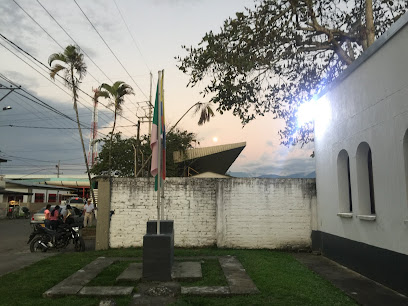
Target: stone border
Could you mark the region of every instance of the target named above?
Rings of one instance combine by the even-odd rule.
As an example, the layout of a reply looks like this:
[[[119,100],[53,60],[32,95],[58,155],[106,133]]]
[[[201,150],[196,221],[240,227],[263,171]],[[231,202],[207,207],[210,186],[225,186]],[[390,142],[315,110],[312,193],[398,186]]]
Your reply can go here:
[[[259,291],[239,261],[235,256],[204,256],[202,257],[179,257],[183,260],[195,260],[194,262],[179,262],[175,263],[175,269],[172,273],[176,280],[195,279],[202,277],[200,264],[196,260],[208,259],[218,259],[229,286],[209,286],[181,287],[180,291],[182,295],[221,296],[256,294],[260,292]],[[117,261],[122,261],[139,260],[134,258],[99,257],[58,284],[43,293],[43,297],[54,297],[71,295],[86,296],[100,296],[98,297],[128,295],[132,294],[134,287],[128,286],[94,286],[86,287],[87,282],[88,283],[107,267]],[[140,280],[139,274],[141,274],[141,263],[136,263],[129,265],[116,280]],[[155,287],[163,286],[163,284],[159,283]],[[135,298],[140,298],[140,295],[135,295]],[[147,298],[143,294],[142,298]],[[137,272],[137,275],[132,273]]]

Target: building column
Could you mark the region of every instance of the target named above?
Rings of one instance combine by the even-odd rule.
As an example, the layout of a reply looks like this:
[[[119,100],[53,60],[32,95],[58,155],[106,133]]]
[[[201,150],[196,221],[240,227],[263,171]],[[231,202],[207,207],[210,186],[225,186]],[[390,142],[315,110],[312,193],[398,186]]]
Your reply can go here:
[[[102,177],[98,179],[98,198],[97,213],[98,217],[96,231],[96,241],[95,250],[105,250],[109,249],[110,216],[111,198],[111,182],[109,177]]]

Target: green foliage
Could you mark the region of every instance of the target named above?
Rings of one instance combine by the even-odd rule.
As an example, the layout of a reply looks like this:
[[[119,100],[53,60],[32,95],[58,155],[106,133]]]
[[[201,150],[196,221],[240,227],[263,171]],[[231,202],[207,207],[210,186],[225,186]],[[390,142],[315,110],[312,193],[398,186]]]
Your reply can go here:
[[[122,177],[134,177],[134,147],[137,147],[137,141],[135,137],[124,139],[122,138],[121,133],[115,133],[112,138],[112,172],[117,174]],[[195,134],[175,129],[166,134],[166,171],[168,177],[177,176],[182,176],[182,170],[179,169],[178,165],[174,163],[173,152],[178,151],[184,152],[188,149],[192,149],[192,143],[195,142]],[[99,154],[97,163],[92,168],[90,173],[97,175],[109,174],[109,158],[110,136],[109,135],[99,141],[102,143],[102,148]],[[137,157],[137,171],[141,169],[143,162],[151,155],[150,140],[148,135],[142,135],[139,146],[139,153]],[[150,175],[150,161],[143,171],[142,176],[146,177]]]
[[[176,261],[178,256],[195,256],[199,261],[201,256],[220,256],[231,255],[237,257],[259,290],[260,294],[226,297],[197,297],[181,296],[175,305],[331,305],[355,305],[357,304],[337,288],[311,271],[301,264],[289,253],[266,250],[242,250],[206,248],[202,249],[175,249]],[[100,256],[111,257],[131,257],[141,259],[142,249],[128,248],[130,249],[114,249],[106,251],[98,251],[82,253],[62,253],[42,260],[32,265],[15,272],[0,277],[0,305],[98,305],[101,298],[68,296],[54,299],[42,298],[42,293],[54,286]],[[204,259],[203,270],[203,279],[199,284],[211,286],[225,285],[225,280],[219,275],[221,270],[217,261]],[[101,273],[90,285],[117,285],[114,280],[128,265],[130,261],[123,261],[113,265]],[[129,305],[132,297],[114,297],[115,302],[119,305]]]
[[[299,105],[309,100],[324,87],[331,82],[368,47],[367,38],[371,33],[366,25],[365,1],[353,0],[324,0],[320,1],[304,0],[259,0],[254,9],[248,9],[243,13],[236,13],[236,17],[227,19],[218,33],[207,32],[197,47],[183,47],[188,54],[184,57],[178,57],[180,70],[189,75],[190,79],[188,86],[192,87],[202,82],[206,84],[202,92],[202,96],[210,95],[210,101],[218,105],[217,111],[221,113],[232,110],[233,114],[241,119],[243,125],[268,112],[273,114],[275,118],[283,118],[287,126],[279,132],[283,144],[287,145],[299,143],[303,145],[313,140],[313,125],[309,124],[298,129],[296,119],[296,112]],[[375,36],[379,37],[408,9],[407,0],[373,1],[373,8]]]
[[[85,77],[87,71],[87,67],[84,61],[84,56],[81,52],[79,46],[69,45],[64,49],[63,53],[55,53],[49,56],[48,62],[51,67],[50,72],[50,77],[54,80],[58,72],[62,71],[64,74],[64,79],[66,86],[72,90],[76,90],[80,81]],[[60,61],[63,65],[56,63],[52,66],[55,61]],[[75,92],[74,100],[77,99],[77,92]]]
[[[111,85],[104,83],[100,86],[99,91],[99,95],[100,97],[109,98],[110,100],[110,106],[114,106],[115,113],[120,113],[122,110],[122,104],[123,106],[125,96],[130,95],[134,95],[134,93],[133,88],[129,85],[122,81],[118,81]]]
[[[122,139],[121,133],[115,133],[112,138],[112,172],[118,172],[119,176],[127,177],[134,176],[134,150],[133,145],[136,145],[136,139],[134,138]],[[98,175],[107,175],[109,172],[109,157],[110,139],[109,135],[99,141],[102,143],[102,148],[98,156],[97,162],[91,169],[91,173]],[[148,150],[149,150],[146,143],[142,142],[142,150],[146,155]],[[140,160],[138,163],[138,167],[142,166]]]
[[[228,284],[218,259],[204,259],[200,260],[201,264],[202,274],[202,279],[193,281],[189,280],[183,281],[180,282],[181,286],[189,287],[202,286],[228,286]],[[187,261],[191,261],[190,259]]]
[[[96,98],[100,97],[109,98],[110,100],[110,106],[114,106],[114,120],[111,132],[109,154],[109,175],[112,171],[112,144],[113,142],[112,137],[113,137],[117,119],[117,115],[122,113],[122,106],[125,101],[125,96],[130,95],[134,95],[133,88],[129,85],[122,81],[116,81],[112,86],[108,84],[104,83],[100,86],[98,91],[94,94]]]

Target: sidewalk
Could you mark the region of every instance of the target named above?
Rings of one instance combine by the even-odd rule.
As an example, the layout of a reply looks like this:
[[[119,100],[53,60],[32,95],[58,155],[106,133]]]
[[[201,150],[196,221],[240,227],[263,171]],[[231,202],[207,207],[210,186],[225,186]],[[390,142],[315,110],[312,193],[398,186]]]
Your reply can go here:
[[[322,277],[326,279],[343,291],[361,305],[380,306],[397,306],[408,305],[408,298],[403,295],[396,292],[359,274],[326,258],[325,256],[314,255],[310,253],[298,253],[293,255],[297,260]]]

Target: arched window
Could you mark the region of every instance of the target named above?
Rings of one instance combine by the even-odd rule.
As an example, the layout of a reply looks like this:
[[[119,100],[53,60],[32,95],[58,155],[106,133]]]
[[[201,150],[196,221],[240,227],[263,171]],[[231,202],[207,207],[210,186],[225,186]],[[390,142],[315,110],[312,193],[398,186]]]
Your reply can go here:
[[[372,155],[370,147],[366,142],[361,142],[357,149],[356,162],[357,160],[357,175],[358,191],[359,209],[359,213],[363,215],[375,215],[375,202],[374,185],[373,174],[372,159]]]
[[[350,179],[350,161],[349,156],[346,150],[341,150],[338,156],[337,163],[338,185],[340,213],[341,212],[345,213],[353,211],[351,186]]]

